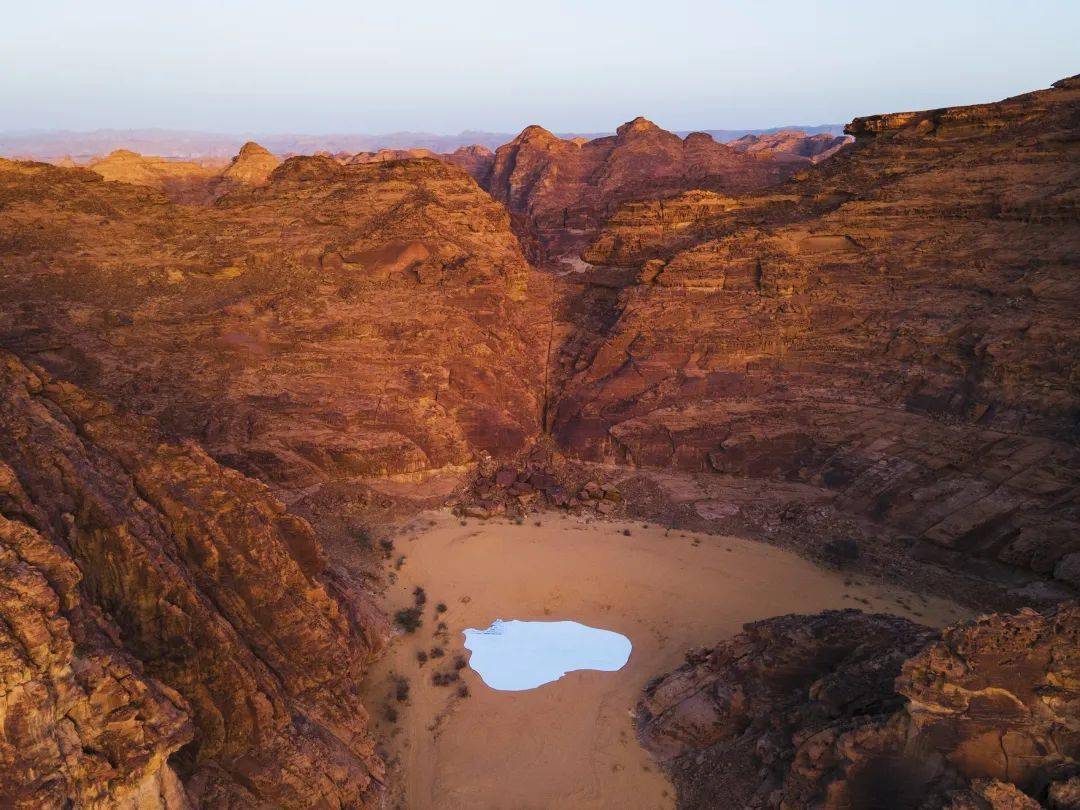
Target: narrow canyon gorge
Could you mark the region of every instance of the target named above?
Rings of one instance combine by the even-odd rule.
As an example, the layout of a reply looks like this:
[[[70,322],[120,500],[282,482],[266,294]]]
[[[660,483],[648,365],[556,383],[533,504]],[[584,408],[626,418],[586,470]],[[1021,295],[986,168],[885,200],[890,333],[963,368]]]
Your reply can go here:
[[[842,136],[784,130],[721,143],[704,132],[681,137],[638,117],[607,137],[566,139],[533,125],[505,145],[280,156],[249,142],[233,160],[176,161],[120,150],[80,166],[0,159],[0,807],[188,809],[192,808],[581,807],[1080,810],[1080,76],[999,102],[855,118]],[[516,705],[451,666],[459,629],[529,615],[579,619],[625,633],[635,644],[626,673],[576,673]],[[598,706],[596,719],[558,726],[584,699]],[[500,753],[505,785],[483,769],[482,749]],[[482,598],[517,612],[488,616]]]

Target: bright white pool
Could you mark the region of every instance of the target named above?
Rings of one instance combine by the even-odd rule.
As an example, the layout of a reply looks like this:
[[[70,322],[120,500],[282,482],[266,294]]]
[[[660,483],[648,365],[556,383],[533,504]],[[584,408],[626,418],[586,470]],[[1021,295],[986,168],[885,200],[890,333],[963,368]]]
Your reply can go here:
[[[465,629],[465,646],[472,654],[468,663],[489,687],[497,690],[516,691],[531,689],[556,680],[571,671],[587,669],[605,671],[620,670],[628,660],[632,646],[627,637],[615,632],[587,626],[573,621],[509,621],[497,620],[486,630]]]

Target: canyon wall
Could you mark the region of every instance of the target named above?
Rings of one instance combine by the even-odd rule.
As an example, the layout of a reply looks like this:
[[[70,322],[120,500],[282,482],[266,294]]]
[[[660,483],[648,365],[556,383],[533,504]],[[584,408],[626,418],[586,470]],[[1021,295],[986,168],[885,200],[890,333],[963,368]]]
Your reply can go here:
[[[197,805],[307,807],[315,794],[334,807],[374,806],[384,769],[368,733],[358,690],[367,658],[381,648],[388,629],[362,588],[342,572],[328,568],[311,526],[291,513],[258,482],[217,464],[195,444],[167,439],[148,418],[125,417],[107,402],[4,353],[0,357],[0,518],[6,593],[0,604],[4,630],[4,739],[0,749],[0,795],[21,807],[70,806],[188,807],[189,797]]]
[[[763,194],[724,194],[698,189],[674,198],[626,203],[583,256],[598,266],[577,280],[582,306],[567,308],[576,326],[556,357],[564,397],[552,408],[551,429],[565,451],[585,458],[732,478],[805,484],[840,511],[865,516],[912,541],[923,558],[954,561],[980,556],[1080,585],[1080,458],[1075,443],[1080,347],[1078,324],[1080,237],[1076,191],[1080,183],[1080,80],[1073,78],[1048,89],[993,104],[858,119],[848,128],[858,142]]]
[[[793,145],[787,136],[731,149],[700,133],[682,139],[638,118],[607,138],[568,141],[533,126],[498,151],[278,159],[253,143],[210,177],[132,155],[113,156],[114,182],[88,170],[0,160],[0,565],[3,569],[0,794],[18,806],[304,807],[317,795],[330,807],[376,806],[383,776],[355,689],[387,629],[370,604],[369,493],[446,476],[452,489],[481,459],[495,479],[548,431],[567,457],[727,482],[751,482],[864,519],[916,560],[972,567],[975,557],[1080,587],[1080,451],[1076,450],[1080,151],[1080,79],[995,104],[856,119],[853,144]],[[765,622],[650,688],[641,716],[644,741],[667,763],[691,763],[681,796],[755,796],[770,803],[854,802],[878,778],[973,808],[1016,790],[1060,800],[1073,789],[1057,766],[1075,761],[1076,610],[989,618],[943,635],[891,619],[846,614]],[[558,491],[561,485],[547,469],[530,472],[530,488]],[[704,769],[719,753],[742,757],[745,770]],[[582,269],[559,278],[531,269],[525,252],[547,269]],[[902,764],[877,756],[885,745],[912,753]],[[732,504],[716,501],[699,517],[708,521]]]

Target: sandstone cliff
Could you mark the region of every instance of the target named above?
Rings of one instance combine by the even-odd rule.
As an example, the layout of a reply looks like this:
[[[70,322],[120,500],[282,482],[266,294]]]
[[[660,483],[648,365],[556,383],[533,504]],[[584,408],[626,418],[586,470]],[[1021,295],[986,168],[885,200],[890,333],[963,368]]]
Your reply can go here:
[[[558,357],[567,394],[552,410],[551,428],[565,450],[589,458],[727,477],[805,484],[841,512],[868,517],[887,535],[904,538],[917,557],[958,563],[980,556],[1078,584],[1080,506],[1074,417],[1080,404],[1077,257],[1080,253],[1076,190],[1080,185],[1080,84],[1075,79],[997,104],[860,119],[849,127],[858,142],[768,193],[743,195],[693,191],[671,199],[626,204],[584,256],[590,262],[631,268],[627,271],[593,271],[581,280],[592,310],[571,310],[578,325]]]
[[[310,525],[290,513],[262,484],[217,464],[194,444],[169,441],[148,421],[122,416],[113,406],[6,354],[0,355],[0,533],[8,596],[0,604],[7,636],[5,730],[0,794],[31,806],[186,806],[187,796],[203,806],[310,806],[310,796],[321,795],[329,806],[368,806],[381,781],[382,766],[367,735],[358,689],[366,657],[380,648],[386,628],[365,596],[341,574],[328,569]]]

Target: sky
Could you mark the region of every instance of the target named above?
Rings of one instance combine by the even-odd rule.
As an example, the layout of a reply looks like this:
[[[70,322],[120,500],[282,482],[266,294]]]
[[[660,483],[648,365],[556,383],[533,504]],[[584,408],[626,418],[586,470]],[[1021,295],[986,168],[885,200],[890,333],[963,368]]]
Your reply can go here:
[[[1043,87],[1080,71],[1080,0],[972,1],[966,0],[735,1],[659,0],[432,1],[250,0],[5,0],[0,34],[0,131],[156,127],[228,133],[383,133],[404,130],[449,133],[470,129],[512,133],[533,122],[561,132],[601,132],[642,114],[668,129],[760,128],[785,124],[843,123],[858,115],[988,101]]]

